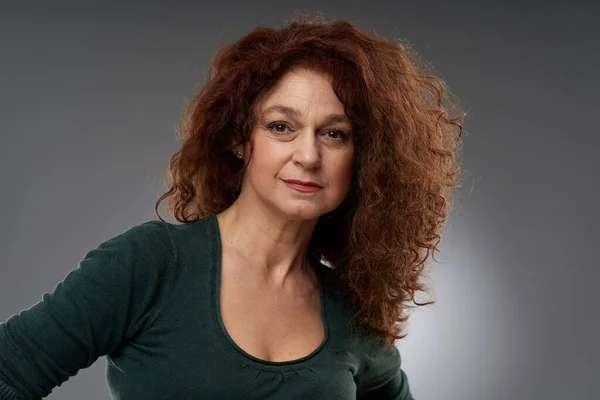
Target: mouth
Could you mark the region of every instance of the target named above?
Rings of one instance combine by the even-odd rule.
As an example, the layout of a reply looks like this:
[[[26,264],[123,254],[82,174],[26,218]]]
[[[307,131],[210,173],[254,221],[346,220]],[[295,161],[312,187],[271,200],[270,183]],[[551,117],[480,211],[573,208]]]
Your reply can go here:
[[[286,185],[297,191],[305,193],[317,192],[323,188],[323,186],[315,182],[310,181],[288,180],[282,180]]]
[[[323,188],[323,186],[313,181],[305,181],[290,179],[285,179],[287,180],[282,180],[286,183],[304,186],[319,188]]]

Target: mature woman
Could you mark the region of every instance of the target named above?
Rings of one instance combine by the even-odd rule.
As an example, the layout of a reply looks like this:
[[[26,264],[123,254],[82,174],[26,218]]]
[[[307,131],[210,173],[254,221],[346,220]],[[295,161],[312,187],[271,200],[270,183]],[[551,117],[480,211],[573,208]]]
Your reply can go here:
[[[172,157],[169,173],[172,186],[156,203],[157,220],[140,224],[90,250],[76,268],[38,303],[0,325],[0,399],[38,399],[101,356],[107,355],[107,380],[114,399],[412,399],[394,340],[403,338],[408,308],[417,302],[416,293],[427,291],[421,278],[425,262],[437,246],[460,170],[456,158],[460,135],[458,118],[447,115],[443,82],[418,70],[413,57],[401,43],[362,32],[350,22],[296,19],[282,28],[259,28],[219,50],[212,60],[209,79],[190,102],[179,130],[183,138],[181,149]],[[168,224],[158,214],[159,204],[168,197],[171,214],[182,224]]]

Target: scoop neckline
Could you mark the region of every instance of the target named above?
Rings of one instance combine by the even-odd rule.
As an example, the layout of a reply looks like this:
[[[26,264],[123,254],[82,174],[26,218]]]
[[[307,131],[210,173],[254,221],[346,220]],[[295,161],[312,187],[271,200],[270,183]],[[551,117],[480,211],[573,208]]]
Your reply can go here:
[[[220,337],[224,339],[234,351],[233,352],[244,361],[251,364],[260,369],[267,370],[279,370],[296,369],[310,365],[316,362],[326,354],[326,348],[330,341],[329,339],[331,330],[329,312],[329,300],[324,287],[324,281],[319,266],[314,267],[319,286],[320,299],[321,317],[324,329],[324,337],[320,345],[310,353],[300,358],[284,361],[269,361],[254,356],[247,352],[238,345],[229,334],[224,324],[221,313],[220,300],[220,288],[222,256],[222,250],[221,233],[216,214],[212,213],[207,216],[209,222],[207,227],[211,238],[211,256],[212,260],[211,277],[211,295],[213,319],[216,321],[221,333]]]

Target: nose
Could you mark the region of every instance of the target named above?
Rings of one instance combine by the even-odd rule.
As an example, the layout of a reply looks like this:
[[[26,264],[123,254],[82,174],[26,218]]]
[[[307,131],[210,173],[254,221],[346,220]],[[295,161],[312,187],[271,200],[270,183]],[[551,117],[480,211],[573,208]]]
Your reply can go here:
[[[321,163],[321,153],[320,144],[313,131],[308,131],[300,137],[296,142],[296,147],[294,152],[293,161],[298,164],[302,165],[306,169],[313,169],[319,167]]]

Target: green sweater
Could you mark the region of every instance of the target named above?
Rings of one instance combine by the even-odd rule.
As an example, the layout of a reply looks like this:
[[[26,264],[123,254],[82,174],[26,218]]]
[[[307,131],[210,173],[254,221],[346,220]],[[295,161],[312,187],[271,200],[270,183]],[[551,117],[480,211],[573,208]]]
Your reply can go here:
[[[219,310],[218,291],[220,275],[221,243],[216,214],[211,214],[194,223],[177,225],[156,220],[142,223],[106,241],[87,253],[77,267],[58,284],[53,293],[44,293],[40,302],[0,323],[0,400],[38,399],[49,395],[53,389],[102,356],[107,358],[106,378],[113,398],[121,400],[186,399],[328,399],[412,399],[406,376],[400,367],[400,354],[395,346],[384,350],[380,339],[371,334],[351,335],[350,313],[346,303],[326,282],[333,270],[321,264],[316,268],[320,286],[325,338],[319,347],[303,358],[284,362],[269,362],[253,357],[237,346],[225,330]]]

